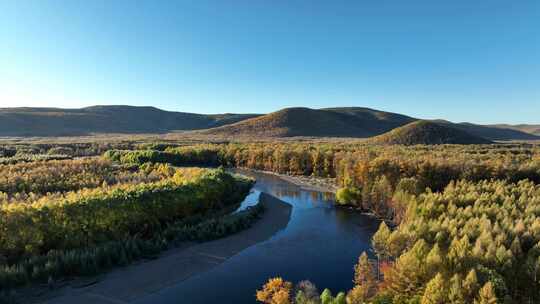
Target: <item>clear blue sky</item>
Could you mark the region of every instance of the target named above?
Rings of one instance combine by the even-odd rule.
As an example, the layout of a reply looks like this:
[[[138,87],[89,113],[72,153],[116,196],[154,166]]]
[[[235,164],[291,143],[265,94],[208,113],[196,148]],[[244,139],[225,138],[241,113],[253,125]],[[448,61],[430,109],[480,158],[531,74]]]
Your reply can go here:
[[[406,114],[422,118],[435,118],[482,123],[540,123],[540,0],[501,1],[497,0],[317,1],[225,0],[203,1],[124,1],[94,0],[88,1],[0,0],[0,106],[38,106],[79,107],[97,104],[153,105],[168,110],[205,113],[236,112],[264,113],[291,106],[323,107],[338,106],[364,106]]]

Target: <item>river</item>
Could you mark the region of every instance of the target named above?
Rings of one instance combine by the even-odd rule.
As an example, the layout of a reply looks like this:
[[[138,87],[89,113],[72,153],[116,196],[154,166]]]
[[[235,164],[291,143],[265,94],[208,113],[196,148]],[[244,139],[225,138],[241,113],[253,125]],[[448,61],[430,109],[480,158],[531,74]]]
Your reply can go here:
[[[370,248],[370,239],[377,228],[380,221],[354,211],[333,207],[331,200],[334,195],[304,189],[274,175],[244,170],[236,170],[243,174],[254,177],[257,181],[252,192],[243,203],[242,208],[255,203],[260,192],[266,192],[292,205],[292,214],[287,226],[266,241],[253,245],[208,271],[190,278],[137,301],[142,304],[159,303],[191,304],[208,303],[230,303],[239,304],[255,303],[255,292],[271,277],[280,276],[295,283],[305,279],[312,281],[320,288],[330,288],[334,293],[352,288],[353,266],[361,252]]]

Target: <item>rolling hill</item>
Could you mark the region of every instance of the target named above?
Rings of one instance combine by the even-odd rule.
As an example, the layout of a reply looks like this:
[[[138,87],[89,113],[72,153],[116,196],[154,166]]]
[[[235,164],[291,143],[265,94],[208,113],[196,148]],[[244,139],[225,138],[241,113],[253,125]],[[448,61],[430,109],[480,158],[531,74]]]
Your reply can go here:
[[[202,134],[226,137],[291,137],[295,136],[316,137],[349,137],[364,138],[376,136],[418,120],[408,116],[361,107],[349,107],[314,109],[299,107],[287,108],[266,115],[254,114],[217,114],[211,115],[166,111],[153,107],[119,106],[95,106],[79,109],[43,108],[0,108],[0,136],[73,136],[112,133],[132,134],[137,133],[166,133],[178,131],[193,131],[197,134]],[[540,136],[534,135],[536,125],[518,126],[508,126],[504,125],[488,126],[465,123],[456,124],[445,120],[436,120],[437,124],[461,130],[474,136],[491,140],[539,140]]]
[[[443,120],[436,120],[437,123],[448,126],[456,128],[469,133],[476,136],[485,138],[496,141],[524,140],[539,140],[540,137],[533,134],[524,132],[520,130],[507,128],[497,127],[486,125],[481,125],[469,123],[454,123]]]
[[[200,132],[204,134],[223,136],[261,137],[287,137],[298,136],[321,137],[356,137],[365,138],[379,135],[418,120],[409,116],[359,107],[313,109],[307,108],[288,108],[265,115],[249,119],[233,124],[207,130]],[[500,141],[511,140],[538,140],[540,137],[517,130],[498,127],[478,125],[469,123],[462,123],[458,124],[443,120],[434,120],[437,124],[460,130],[477,137]]]
[[[519,131],[531,134],[538,136],[540,136],[540,125],[524,124],[513,125],[505,124],[498,124],[494,125],[489,125],[489,127],[493,127],[503,129],[510,129]]]
[[[190,130],[211,128],[258,116],[250,114],[230,114],[208,115],[178,112],[171,112],[158,109],[153,107],[117,106],[95,106],[79,109],[39,108],[0,108],[0,136],[73,136],[100,133],[163,133],[178,130]]]
[[[233,124],[207,130],[200,132],[204,134],[227,136],[272,137],[306,136],[313,137],[369,137],[383,133],[415,120],[416,119],[403,115],[364,108],[337,108],[315,109],[296,107],[285,109],[265,115],[238,122]]]
[[[384,134],[374,137],[368,141],[371,143],[378,144],[390,144],[411,145],[424,144],[428,145],[443,144],[489,144],[491,141],[468,133],[462,130],[451,127],[446,125],[442,125],[431,121],[420,120],[408,124],[390,131]]]

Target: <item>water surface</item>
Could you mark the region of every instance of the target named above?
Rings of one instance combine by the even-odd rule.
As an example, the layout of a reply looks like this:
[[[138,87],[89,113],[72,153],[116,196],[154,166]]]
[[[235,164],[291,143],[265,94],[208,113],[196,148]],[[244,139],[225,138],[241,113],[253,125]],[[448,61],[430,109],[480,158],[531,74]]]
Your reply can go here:
[[[255,303],[255,291],[271,277],[280,276],[292,282],[308,279],[316,284],[320,288],[326,287],[335,292],[352,288],[353,266],[362,251],[369,250],[369,242],[379,223],[374,219],[350,210],[334,208],[332,204],[333,195],[314,191],[305,190],[274,175],[242,170],[236,170],[241,173],[256,178],[257,182],[251,195],[247,197],[241,208],[256,203],[259,192],[268,192],[293,206],[290,222],[287,227],[268,240],[246,249],[209,271],[192,277],[178,284],[162,290],[150,296],[144,298],[138,303],[232,303],[239,304]]]

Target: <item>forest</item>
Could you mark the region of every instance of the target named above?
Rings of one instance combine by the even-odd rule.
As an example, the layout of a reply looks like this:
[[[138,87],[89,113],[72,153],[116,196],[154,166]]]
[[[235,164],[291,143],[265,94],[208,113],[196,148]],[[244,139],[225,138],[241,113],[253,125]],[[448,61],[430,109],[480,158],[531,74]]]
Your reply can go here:
[[[257,300],[266,303],[533,303],[539,302],[540,246],[540,151],[537,146],[520,144],[459,146],[455,145],[427,146],[391,146],[387,147],[363,145],[296,143],[242,144],[202,145],[166,148],[145,159],[159,163],[166,159],[174,159],[179,163],[243,167],[286,174],[314,176],[333,178],[340,188],[336,194],[336,203],[357,208],[385,219],[372,241],[373,252],[361,254],[355,267],[354,288],[347,292],[339,292],[334,296],[329,289],[319,293],[313,283],[306,281],[294,285],[281,278],[270,279],[257,293]],[[110,152],[126,163],[138,163],[132,152]]]
[[[137,164],[146,162],[161,163],[172,163],[178,165],[192,165],[240,167],[286,174],[333,178],[340,189],[337,194],[337,201],[342,204],[355,206],[372,212],[386,219],[398,222],[407,208],[392,200],[395,192],[404,189],[413,194],[424,192],[426,188],[436,191],[441,191],[452,181],[465,180],[474,182],[493,179],[514,182],[527,179],[535,183],[540,183],[540,150],[537,146],[527,145],[450,145],[430,146],[420,145],[411,147],[399,146],[380,146],[360,144],[330,143],[275,143],[211,144],[188,145],[180,147],[164,147],[160,150],[142,150],[137,151],[111,150],[105,153],[106,158],[128,164]]]
[[[355,1],[99,0],[0,0],[0,304],[507,304],[540,304],[540,0]]]
[[[239,167],[290,175],[324,178],[336,184],[335,202],[338,207],[354,208],[382,219],[380,227],[372,239],[372,250],[359,254],[358,263],[351,266],[353,289],[345,291],[318,290],[314,283],[303,281],[294,284],[281,277],[272,278],[255,293],[259,302],[276,304],[303,303],[393,303],[398,304],[427,303],[540,303],[540,146],[532,144],[378,146],[359,142],[265,141],[237,143],[179,143],[161,142],[78,145],[29,149],[23,145],[15,146],[5,153],[0,170],[0,228],[0,286],[6,288],[59,276],[91,273],[159,252],[179,240],[216,238],[224,233],[248,227],[263,209],[255,208],[244,214],[222,217],[222,210],[239,203],[254,181],[226,173],[223,169],[204,169],[191,167]]]
[[[0,166],[0,295],[7,297],[12,289],[33,282],[50,282],[66,277],[93,275],[119,265],[126,265],[136,260],[153,256],[184,241],[203,241],[218,238],[249,227],[264,211],[260,205],[237,213],[231,213],[248,193],[254,181],[244,177],[230,174],[221,169],[179,168],[166,164],[145,163],[135,166],[121,165],[100,157],[90,157],[77,159],[18,161]]]
[[[539,287],[540,281],[540,187],[527,180],[521,181],[516,184],[505,181],[483,181],[476,183],[464,180],[451,183],[440,193],[430,191],[410,198],[408,210],[400,225],[392,230],[383,222],[371,241],[375,256],[371,260],[366,252],[361,254],[354,268],[354,288],[347,292],[340,292],[334,298],[328,289],[320,294],[311,282],[299,282],[296,287],[281,278],[270,279],[257,293],[257,300],[266,303],[436,303],[476,303],[481,304],[494,303],[538,303],[540,299]]]

